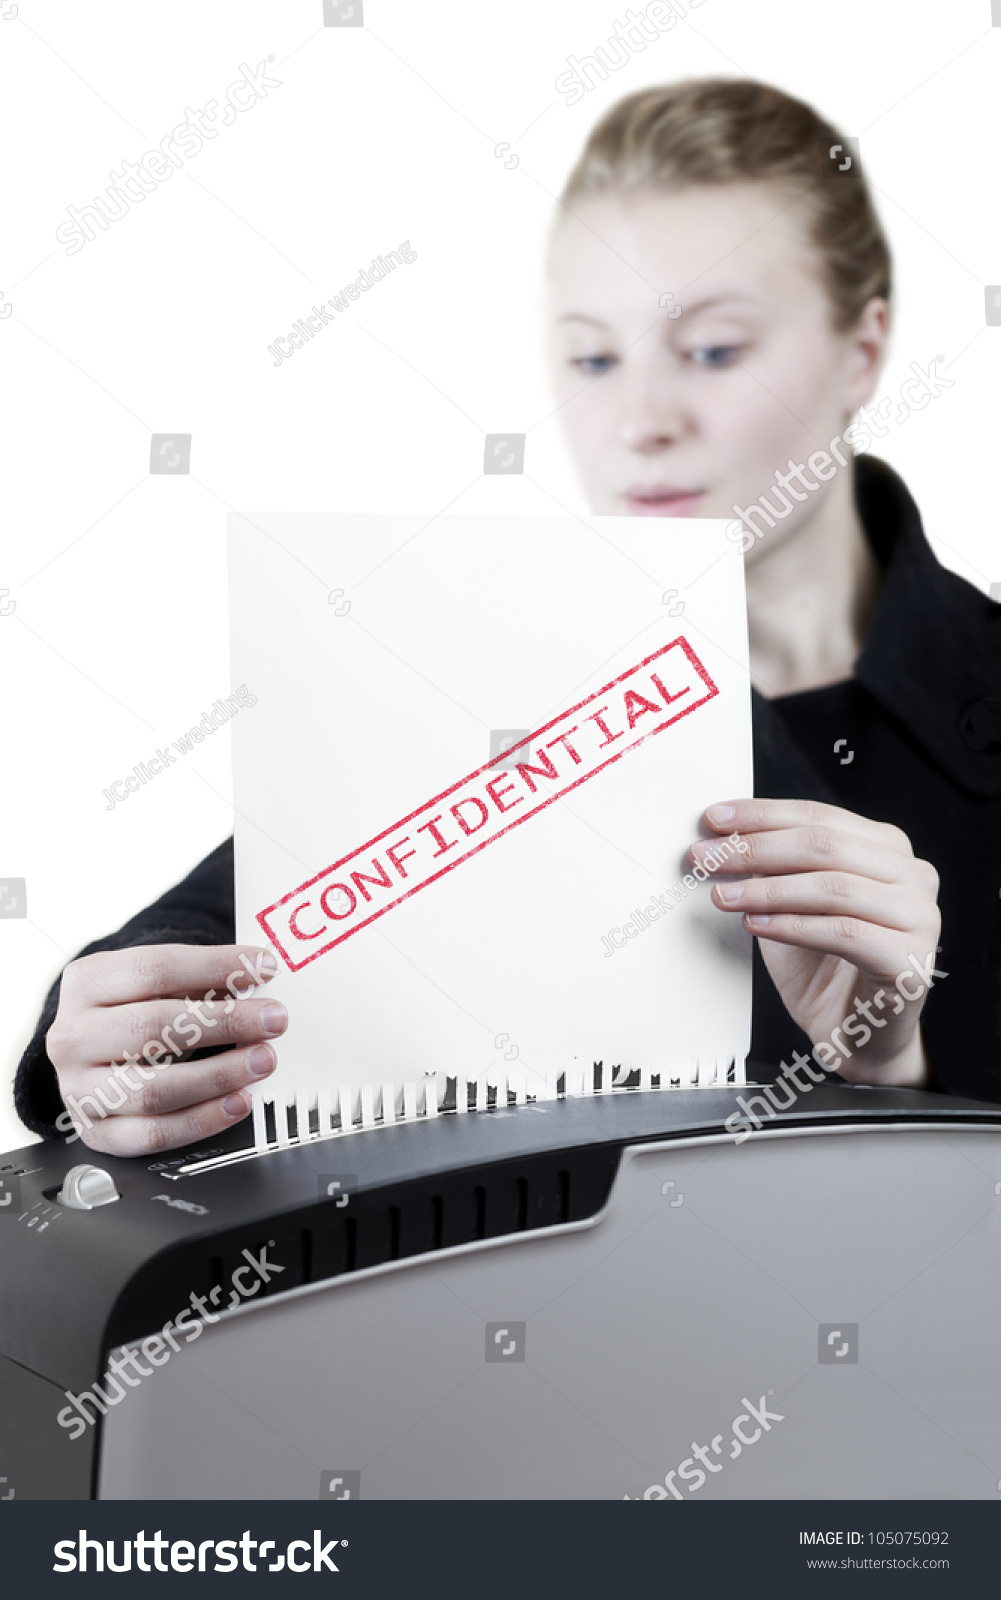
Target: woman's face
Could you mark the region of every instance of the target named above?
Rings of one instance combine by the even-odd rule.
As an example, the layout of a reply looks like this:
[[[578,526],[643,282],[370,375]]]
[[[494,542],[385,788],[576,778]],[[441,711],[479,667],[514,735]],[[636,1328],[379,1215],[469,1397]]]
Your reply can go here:
[[[818,259],[786,194],[767,185],[743,184],[599,197],[579,202],[558,221],[550,262],[553,349],[562,414],[586,494],[595,513],[726,518],[772,490],[776,475],[824,450],[874,389],[885,337],[885,303],[872,300],[857,331],[845,336],[832,332],[830,300],[821,282]],[[767,535],[771,549],[804,525],[840,478],[823,483],[807,467],[806,478],[820,486],[810,492],[795,478],[794,512]]]

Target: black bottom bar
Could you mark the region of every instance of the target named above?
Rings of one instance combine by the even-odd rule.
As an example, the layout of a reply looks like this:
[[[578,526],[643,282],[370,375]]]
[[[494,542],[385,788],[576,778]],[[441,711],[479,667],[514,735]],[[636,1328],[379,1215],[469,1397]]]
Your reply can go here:
[[[432,1593],[436,1600],[526,1600],[602,1596],[758,1596],[781,1600],[838,1592],[964,1596],[996,1592],[1001,1506],[983,1502],[751,1501],[678,1506],[672,1501],[618,1503],[366,1502],[337,1505],[326,1502],[219,1502],[17,1503],[0,1504],[0,1577],[5,1595],[105,1593],[141,1594],[143,1582],[204,1586],[228,1579],[228,1591],[279,1593],[310,1578],[334,1585],[331,1592],[377,1600]],[[240,1541],[246,1533],[253,1568],[246,1567]],[[138,1567],[136,1538],[148,1541],[140,1554],[150,1571]],[[82,1538],[87,1538],[85,1572],[78,1565]],[[155,1567],[157,1534],[165,1572]],[[259,1543],[273,1541],[261,1560]],[[194,1555],[194,1571],[182,1570]]]

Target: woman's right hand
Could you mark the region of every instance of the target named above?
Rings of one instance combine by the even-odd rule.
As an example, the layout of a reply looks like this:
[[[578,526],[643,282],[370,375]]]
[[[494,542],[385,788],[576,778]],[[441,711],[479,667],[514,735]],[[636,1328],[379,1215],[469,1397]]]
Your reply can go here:
[[[126,1157],[143,1156],[213,1138],[245,1117],[252,1110],[248,1088],[274,1072],[278,1056],[270,1041],[286,1031],[288,1016],[283,1004],[253,997],[278,969],[274,952],[250,945],[215,946],[164,943],[89,954],[68,964],[63,972],[57,1013],[45,1041],[66,1108],[56,1124],[67,1135],[72,1125],[90,1150]],[[193,1050],[214,1045],[235,1047],[196,1061],[188,1060]]]

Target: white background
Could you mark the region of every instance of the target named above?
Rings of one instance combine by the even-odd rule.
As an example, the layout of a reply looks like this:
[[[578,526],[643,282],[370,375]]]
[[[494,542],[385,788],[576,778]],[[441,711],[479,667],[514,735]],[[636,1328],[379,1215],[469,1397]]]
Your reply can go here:
[[[915,491],[938,556],[984,589],[1001,577],[991,451],[998,330],[985,328],[984,284],[1001,282],[997,173],[1001,28],[992,29],[990,0],[844,0],[835,10],[792,0],[709,0],[570,108],[553,87],[570,54],[590,54],[627,9],[608,0],[510,0],[502,8],[445,0],[435,7],[367,0],[364,28],[323,27],[321,0],[176,0],[167,8],[94,0],[20,0],[0,26],[4,196],[1,289],[3,507],[0,615],[4,736],[0,873],[27,878],[28,918],[0,920],[3,989],[0,1076],[9,1083],[49,982],[83,944],[115,927],[186,872],[232,829],[226,729],[109,813],[102,790],[191,725],[229,686],[224,578],[226,509],[545,512],[584,508],[560,443],[541,352],[541,263],[552,204],[589,128],[611,102],[644,84],[715,73],[761,77],[810,100],[861,145],[897,262],[899,311],[885,394],[938,353],[956,386],[878,445]],[[280,84],[143,201],[72,257],[54,237],[70,203],[81,207],[109,184],[109,170],[142,156],[199,106],[270,54]],[[278,369],[266,346],[370,263],[408,238],[419,259],[395,272]],[[525,477],[482,478],[483,434],[511,429],[528,433]],[[190,477],[149,476],[150,433],[178,430],[194,435]],[[24,1142],[3,1091],[0,1145]]]

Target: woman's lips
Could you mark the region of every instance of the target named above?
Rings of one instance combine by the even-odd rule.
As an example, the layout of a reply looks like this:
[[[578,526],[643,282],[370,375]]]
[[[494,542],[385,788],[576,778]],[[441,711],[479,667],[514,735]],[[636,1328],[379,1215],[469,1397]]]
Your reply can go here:
[[[685,491],[651,490],[647,491],[629,491],[623,496],[630,514],[667,517],[687,517],[696,515],[698,507],[704,495],[705,491]]]

